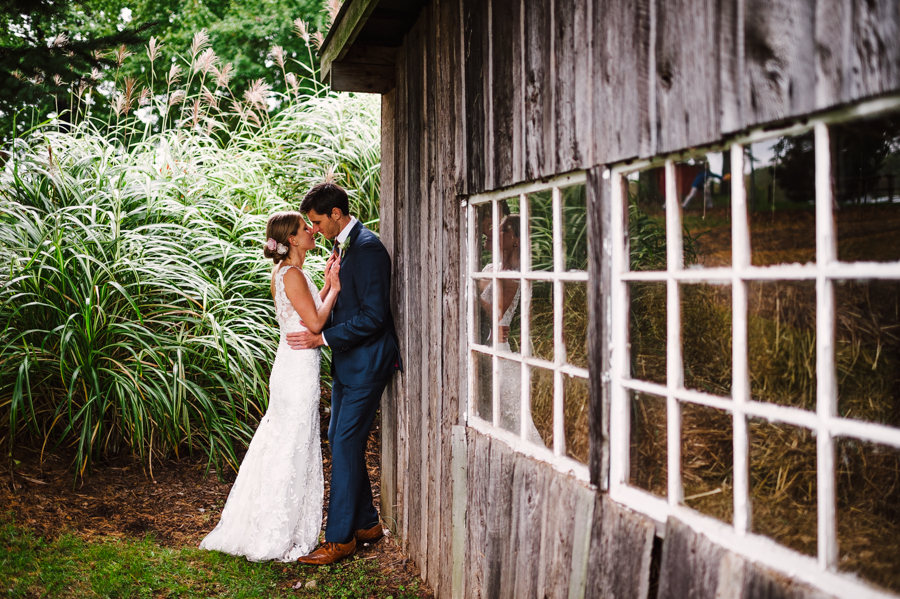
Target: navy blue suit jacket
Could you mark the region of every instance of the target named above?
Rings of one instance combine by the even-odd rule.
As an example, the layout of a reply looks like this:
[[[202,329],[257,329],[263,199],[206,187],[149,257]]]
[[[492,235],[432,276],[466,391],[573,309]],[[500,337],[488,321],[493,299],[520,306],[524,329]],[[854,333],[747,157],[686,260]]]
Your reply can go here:
[[[341,290],[323,332],[328,344],[332,349],[333,375],[344,384],[372,383],[390,377],[394,371],[401,368],[398,342],[390,306],[391,261],[386,249],[376,235],[358,221],[350,231],[350,244],[343,255],[340,267]]]

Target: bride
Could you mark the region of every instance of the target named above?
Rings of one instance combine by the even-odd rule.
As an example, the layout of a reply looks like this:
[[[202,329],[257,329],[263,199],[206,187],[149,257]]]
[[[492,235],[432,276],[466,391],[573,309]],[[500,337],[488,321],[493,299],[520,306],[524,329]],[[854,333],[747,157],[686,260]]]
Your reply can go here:
[[[280,212],[272,215],[267,222],[264,255],[275,263],[271,285],[280,331],[280,340],[270,377],[270,398],[269,407],[250,444],[217,526],[201,543],[200,548],[244,556],[251,561],[277,560],[288,562],[310,553],[316,547],[322,522],[324,487],[319,425],[320,359],[319,349],[293,350],[286,343],[286,333],[307,330],[321,332],[340,290],[340,260],[333,255],[326,264],[324,288],[320,291],[302,268],[307,251],[316,248],[312,232],[299,212]]]

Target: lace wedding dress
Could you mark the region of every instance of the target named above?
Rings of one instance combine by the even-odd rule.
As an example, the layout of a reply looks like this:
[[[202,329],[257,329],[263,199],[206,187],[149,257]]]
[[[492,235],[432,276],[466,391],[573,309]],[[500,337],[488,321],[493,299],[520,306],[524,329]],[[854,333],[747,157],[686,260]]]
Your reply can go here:
[[[499,363],[500,391],[500,427],[519,435],[521,423],[521,368],[520,363],[504,359]],[[499,321],[499,326],[509,328],[520,302],[521,288],[518,287],[513,299]],[[525,414],[526,422],[526,439],[534,444],[545,445],[536,427],[530,412]],[[482,292],[481,299],[488,303],[493,303],[493,282],[489,282]],[[504,352],[511,352],[510,342],[497,343],[497,350]],[[492,272],[494,267],[491,263],[483,267],[483,272]]]
[[[287,562],[311,552],[317,544],[322,522],[324,487],[319,423],[320,373],[319,349],[292,350],[286,342],[286,333],[306,330],[285,293],[284,276],[290,266],[279,269],[275,276],[275,303],[280,332],[280,340],[270,377],[270,396],[269,407],[251,442],[216,528],[202,541],[200,548],[244,556],[251,561],[277,560]],[[309,276],[302,271],[318,308],[321,304],[317,288]]]

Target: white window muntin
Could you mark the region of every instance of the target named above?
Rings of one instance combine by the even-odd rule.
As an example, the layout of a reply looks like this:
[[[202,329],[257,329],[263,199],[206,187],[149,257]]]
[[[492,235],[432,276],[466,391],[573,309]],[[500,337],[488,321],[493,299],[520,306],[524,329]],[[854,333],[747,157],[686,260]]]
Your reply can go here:
[[[582,480],[589,481],[589,472],[586,465],[565,455],[563,376],[587,379],[589,370],[567,364],[563,331],[563,285],[567,282],[587,282],[587,271],[566,271],[561,212],[561,188],[586,183],[586,173],[581,171],[538,182],[532,182],[472,196],[461,204],[467,211],[467,275],[466,279],[468,362],[468,395],[467,424],[482,433],[503,440],[521,453],[547,462],[564,472],[570,472]],[[553,372],[554,380],[553,403],[553,448],[542,447],[526,441],[526,418],[520,418],[521,428],[518,435],[502,429],[499,424],[499,362],[501,358],[520,363],[522,375],[520,410],[523,416],[531,411],[531,367],[539,367]],[[513,279],[520,280],[521,354],[497,350],[499,311],[499,285],[493,284],[492,346],[478,343],[475,328],[478,295],[476,285],[479,280],[494,280]],[[477,218],[477,207],[490,203],[493,223],[499,223],[499,201],[518,198],[520,208],[520,271],[499,271],[497,262],[499,251],[499,226],[492,228],[492,271],[483,273],[479,268],[477,248],[481,235]],[[532,281],[550,282],[553,286],[554,340],[554,362],[531,356],[529,311]],[[528,195],[552,189],[553,237],[553,271],[532,271]],[[475,379],[475,352],[492,357],[492,374],[493,422],[485,420],[475,413],[472,398],[476,398]]]
[[[843,596],[895,597],[837,571],[837,546],[834,438],[850,437],[900,448],[900,429],[876,423],[838,417],[833,345],[834,333],[834,310],[833,281],[845,279],[900,279],[900,262],[886,263],[862,262],[842,263],[837,260],[832,202],[829,125],[900,109],[900,98],[886,98],[812,118],[809,123],[776,130],[752,132],[730,144],[731,173],[743,173],[744,146],[765,139],[814,131],[816,176],[816,264],[765,266],[751,266],[749,225],[743,177],[732,178],[732,262],[730,267],[684,269],[683,263],[681,213],[675,187],[674,162],[686,154],[614,167],[603,176],[611,176],[612,308],[610,449],[610,497],[663,523],[672,514],[730,550],[789,573],[809,583]],[[816,351],[817,407],[816,412],[750,400],[749,382],[747,312],[747,283],[756,280],[814,280],[816,284]],[[813,430],[817,440],[818,557],[810,558],[750,530],[748,417],[800,426]],[[721,409],[733,415],[734,470],[733,475],[734,516],[730,525],[682,506],[680,401]],[[683,388],[679,284],[685,282],[730,283],[732,288],[732,355],[733,378],[730,399]],[[627,238],[628,219],[621,184],[627,174],[662,164],[666,170],[666,224],[667,270],[630,272]],[[666,385],[630,379],[628,282],[653,281],[667,284],[667,376]],[[667,398],[668,495],[664,500],[629,484],[630,416],[628,395],[631,389]]]

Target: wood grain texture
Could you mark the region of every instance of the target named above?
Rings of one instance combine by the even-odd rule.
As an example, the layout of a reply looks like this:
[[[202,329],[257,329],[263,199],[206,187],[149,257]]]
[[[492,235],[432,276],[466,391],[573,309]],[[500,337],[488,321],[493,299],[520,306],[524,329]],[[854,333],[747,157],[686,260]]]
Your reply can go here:
[[[656,152],[661,153],[714,142],[720,138],[720,89],[719,46],[720,4],[718,0],[668,0],[657,4],[655,84],[658,135]]]
[[[525,87],[524,108],[525,119],[524,138],[525,180],[532,180],[555,173],[555,122],[553,108],[554,89],[551,62],[553,38],[551,2],[525,2],[524,3],[524,83]]]
[[[588,168],[594,164],[593,159],[594,134],[593,127],[593,32],[594,4],[593,0],[576,0],[574,8],[574,22],[575,70],[574,75],[575,131],[574,142],[575,168]]]
[[[571,571],[567,599],[580,599],[585,597],[588,576],[593,517],[597,493],[596,491],[580,484],[570,485],[570,491],[575,497],[575,507],[573,516],[574,526],[572,534]]]
[[[511,588],[513,597],[525,599],[538,597],[538,580],[540,567],[542,523],[547,509],[546,494],[549,467],[524,456],[518,456],[516,460],[513,487],[515,534],[515,546],[514,584]]]
[[[650,116],[650,86],[656,82],[650,79],[650,65],[651,59],[650,0],[595,0],[592,14],[593,46],[592,74],[593,100],[593,164],[607,163],[650,154],[651,121]]]
[[[581,31],[576,31],[575,12],[577,0],[551,2],[553,17],[553,55],[555,67],[552,80],[554,99],[553,103],[555,132],[555,172],[567,172],[573,170],[581,161],[581,153],[577,143],[575,110],[576,88],[576,53],[590,51],[584,45],[586,35]]]
[[[486,160],[485,151],[485,137],[487,133],[485,106],[485,84],[487,77],[485,57],[487,46],[488,22],[487,3],[480,0],[463,0],[463,24],[465,84],[464,104],[465,103],[467,193],[477,193],[484,190]]]
[[[794,581],[785,576],[752,562],[745,562],[744,567],[740,599],[832,599],[832,595],[813,588],[808,585]],[[720,577],[720,582],[724,577],[724,571]],[[722,599],[730,599],[723,596]]]
[[[423,86],[423,59],[421,49],[421,35],[420,22],[408,34],[406,44],[407,73],[406,184],[408,192],[407,229],[407,239],[409,246],[407,277],[405,284],[409,286],[407,322],[409,354],[412,358],[406,368],[409,444],[408,479],[409,525],[407,536],[410,555],[418,562],[427,548],[422,546],[423,518],[422,506],[423,472],[422,440],[425,433],[422,429],[423,396],[422,381],[424,365],[422,361],[422,328],[424,312],[420,283],[423,276],[422,233],[421,229],[422,211],[422,170]]]
[[[467,527],[467,473],[468,459],[466,431],[466,427],[455,425],[451,427],[451,476],[452,480],[451,537],[450,550],[446,552],[450,555],[451,581],[448,594],[454,599],[462,599],[466,597],[465,590],[465,578]]]
[[[340,61],[332,63],[327,82],[333,91],[385,94],[396,86],[394,65],[368,64]]]
[[[591,376],[589,380],[589,420],[590,450],[588,464],[592,483],[603,490],[608,487],[610,378],[609,332],[611,328],[611,246],[604,242],[610,229],[611,178],[603,179],[604,167],[595,167],[587,173],[588,241],[588,360]]]
[[[818,0],[816,4],[815,26],[816,30],[816,108],[824,108],[898,90],[900,86],[900,4],[894,0]]]
[[[706,537],[697,533],[676,518],[670,516],[667,522],[662,558],[658,599],[715,599],[719,582],[720,563],[726,552],[722,547],[713,543]]]
[[[484,524],[486,531],[486,541],[484,549],[484,576],[483,597],[499,597],[501,588],[504,559],[510,547],[511,525],[511,505],[513,498],[513,482],[515,454],[505,443],[494,440],[491,444],[489,483],[488,487],[486,517]]]
[[[491,438],[469,430],[469,442],[468,446],[469,458],[467,482],[467,548],[466,553],[467,567],[465,576],[466,586],[465,596],[475,598],[484,596],[485,572],[486,568],[485,551],[487,540],[486,524],[488,505],[488,490],[490,483],[490,456]]]
[[[598,493],[596,497],[591,528],[591,541],[585,598],[609,599],[646,598],[649,587],[649,573],[655,526],[653,522],[611,501],[606,494]]]
[[[491,76],[489,97],[492,103],[492,179],[489,184],[492,188],[508,186],[514,181],[514,170],[521,174],[521,167],[515,169],[514,162],[521,159],[522,150],[514,145],[522,142],[521,132],[516,129],[521,127],[521,114],[516,119],[517,112],[521,113],[523,95],[521,84],[521,18],[522,0],[491,0],[492,17],[491,22]]]
[[[568,476],[548,468],[548,482],[541,538],[541,552],[537,586],[539,597],[550,599],[567,599],[569,592],[569,585],[572,569],[572,546],[575,529],[575,517],[577,498],[573,488],[579,483]]]
[[[381,97],[381,120],[382,124],[381,155],[380,238],[392,259],[392,269],[396,269],[398,263],[394,260],[398,244],[396,237],[396,191],[395,187],[396,147],[396,92],[393,91]],[[397,531],[396,497],[397,437],[397,402],[399,391],[398,377],[393,377],[390,382],[382,398],[380,419],[381,439],[380,518],[396,535]],[[398,279],[394,278],[391,290],[392,312],[397,313],[395,300]]]
[[[337,21],[332,27],[322,45],[319,52],[320,56],[320,75],[326,78],[329,74],[331,63],[343,57],[347,49],[352,43],[370,15],[378,4],[377,0],[350,0],[347,7],[338,15]]]

